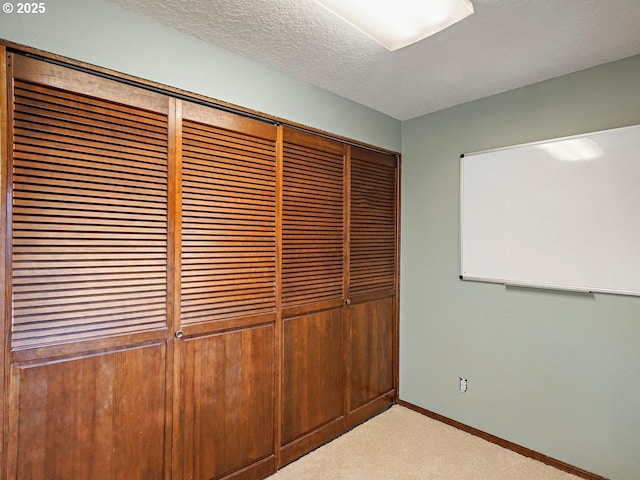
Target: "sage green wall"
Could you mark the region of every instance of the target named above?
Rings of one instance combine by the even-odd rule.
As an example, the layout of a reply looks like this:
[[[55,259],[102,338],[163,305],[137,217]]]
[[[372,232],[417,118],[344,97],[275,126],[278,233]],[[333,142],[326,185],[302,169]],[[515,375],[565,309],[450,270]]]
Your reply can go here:
[[[0,13],[0,38],[129,74],[210,97],[391,150],[399,151],[401,147],[400,121],[249,60],[189,36],[101,0],[47,0],[45,13],[25,15]]]
[[[400,395],[402,399],[591,472],[617,480],[638,480],[640,476],[640,298],[602,294],[584,294],[517,288],[459,280],[459,155],[465,153],[640,123],[640,55],[458,106],[403,123],[401,311],[401,351]],[[457,385],[461,376],[469,379],[468,394],[460,393]]]

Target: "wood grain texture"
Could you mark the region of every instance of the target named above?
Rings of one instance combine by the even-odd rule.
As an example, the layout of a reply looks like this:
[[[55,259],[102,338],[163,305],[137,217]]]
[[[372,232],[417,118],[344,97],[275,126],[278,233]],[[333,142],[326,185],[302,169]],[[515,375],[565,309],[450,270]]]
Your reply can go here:
[[[181,405],[180,428],[182,432],[182,478],[211,479],[224,477],[251,466],[263,469],[265,460],[275,472],[274,431],[274,403],[275,375],[274,330],[273,324],[244,330],[189,339],[184,342],[182,358],[183,386],[181,394]]]
[[[176,474],[179,478],[210,479],[257,479],[275,471],[275,391],[276,359],[275,343],[276,207],[276,128],[272,125],[194,104],[182,102],[180,170],[181,174],[180,297],[180,327],[185,333],[184,339],[177,345],[176,356],[179,380],[176,393],[180,434],[176,440],[178,450]]]
[[[31,365],[14,365],[12,373],[12,383],[14,390],[10,407],[13,436],[9,451],[16,455],[9,458],[10,478],[48,480],[53,478],[111,480],[115,478],[164,478],[164,431],[165,427],[164,408],[166,400],[165,377],[166,345],[154,344],[94,355]]]
[[[342,309],[334,309],[285,320],[284,325],[284,360],[283,383],[282,446],[302,436],[320,428],[335,420],[343,420],[344,381],[343,377],[344,367],[342,337]]]
[[[320,302],[342,301],[344,297],[344,245],[346,236],[344,222],[344,157],[347,150],[343,144],[286,128],[284,132],[283,173],[282,265],[282,296],[283,308],[315,303],[314,308],[321,307]]]
[[[398,208],[398,162],[395,156],[352,147],[350,151],[349,257],[348,288],[351,305],[347,307],[346,322],[347,354],[347,408],[349,425],[354,425],[392,404],[397,398],[397,374],[398,320],[397,316],[398,240],[397,212]]]
[[[131,85],[99,75],[20,55],[11,54],[13,65],[13,78],[56,89],[75,92],[81,95],[98,97],[103,100],[113,102],[122,102],[123,97],[127,99],[125,103],[136,108],[147,110],[167,115],[168,111],[167,95],[157,94],[139,86]]]
[[[10,246],[7,217],[8,207],[8,189],[10,185],[9,174],[9,160],[11,153],[9,128],[10,124],[9,118],[11,114],[8,104],[9,81],[8,72],[8,61],[5,47],[0,45],[0,297],[0,426],[0,465],[7,465],[5,434],[6,430],[5,416],[7,411],[6,406],[7,394],[4,387],[8,384],[7,375],[9,368],[9,357],[6,353],[10,348],[10,338],[8,334],[11,327],[11,311]],[[5,473],[0,469],[0,478]]]
[[[350,252],[349,297],[385,290],[394,290],[397,279],[396,254],[397,244],[397,187],[397,157],[354,147],[351,149],[350,170]]]
[[[18,349],[156,329],[166,327],[167,281],[167,118],[163,115],[74,93],[16,80],[13,86],[13,176],[12,269],[13,297],[12,348]]]
[[[329,139],[292,129],[283,128],[282,212],[282,278],[281,289],[283,326],[282,343],[283,355],[282,364],[281,459],[281,464],[290,461],[338,434],[345,428],[344,398],[344,357],[342,308],[345,292],[346,228],[345,210],[347,197],[345,178],[346,146]]]
[[[6,358],[10,361],[8,447],[6,478],[165,478],[169,464],[171,372],[166,366],[172,355],[167,347],[168,265],[168,172],[169,138],[167,112],[170,99],[104,79],[95,79],[83,73],[11,55],[13,74],[10,102],[11,120],[11,269],[11,349]]]
[[[348,409],[350,413],[369,402],[392,391],[394,386],[393,363],[394,321],[394,297],[383,299],[350,306],[347,323],[349,348],[349,358],[347,367],[349,371],[348,400]]]
[[[231,114],[225,114],[223,125],[229,123],[244,129],[231,131],[216,125],[220,115],[211,109],[209,123],[201,123],[206,117],[203,107],[186,104],[184,114],[188,116],[195,107],[199,123],[185,118],[182,128],[182,246],[181,313],[183,325],[201,322],[269,313],[275,313],[275,161],[275,127],[246,119],[231,122],[227,119]]]

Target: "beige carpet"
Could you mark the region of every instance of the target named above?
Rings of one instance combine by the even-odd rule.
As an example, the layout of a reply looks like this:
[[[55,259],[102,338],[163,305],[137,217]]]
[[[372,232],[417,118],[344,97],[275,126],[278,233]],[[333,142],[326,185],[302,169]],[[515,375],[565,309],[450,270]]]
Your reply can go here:
[[[400,480],[577,480],[577,477],[525,457],[401,406],[396,406],[285,467],[268,479],[271,480],[328,480],[337,479]]]

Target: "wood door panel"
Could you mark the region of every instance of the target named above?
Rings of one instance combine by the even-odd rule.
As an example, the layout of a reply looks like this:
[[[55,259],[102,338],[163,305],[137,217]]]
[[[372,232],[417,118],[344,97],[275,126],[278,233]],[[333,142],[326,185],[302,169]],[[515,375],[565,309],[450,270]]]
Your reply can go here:
[[[276,173],[276,134],[274,126],[193,104],[185,104],[182,131],[182,193],[181,322],[182,326],[253,316],[275,315],[276,207],[275,191]],[[228,125],[241,130],[227,131]]]
[[[207,480],[222,478],[261,478],[275,470],[275,417],[276,223],[276,129],[274,125],[197,104],[182,102],[180,153],[181,224],[180,229],[180,326],[185,335],[176,357],[180,379],[177,400],[180,404],[180,455],[174,457],[183,478]]]
[[[10,459],[11,470],[6,478],[38,480],[91,478],[95,480],[165,478],[165,405],[167,400],[165,370],[167,350],[164,342],[151,345],[46,363],[14,366],[12,370],[11,385],[10,423],[14,432],[9,449],[15,456]]]
[[[138,108],[166,114],[168,110],[167,96],[156,94],[148,89],[126,84],[76,69],[19,55],[9,54],[9,60],[13,74],[16,79],[28,81],[32,83],[86,95],[99,97],[104,100],[126,104]],[[126,116],[122,116],[123,123],[127,121]]]
[[[343,416],[344,383],[343,378],[342,309],[334,309],[284,320],[284,346],[283,397],[282,430],[282,446],[325,425]]]
[[[8,478],[32,479],[75,478],[113,479],[164,478],[168,465],[170,429],[168,423],[171,371],[166,369],[171,352],[166,343],[169,323],[169,233],[171,218],[168,186],[171,144],[168,97],[74,69],[16,55],[8,55],[10,81],[7,122],[10,140],[8,163],[7,229],[10,327],[6,360],[9,367]]]
[[[166,112],[159,113],[128,105],[124,93],[119,103],[16,78],[13,83],[12,110],[12,229],[12,322],[11,343],[12,349],[24,349],[162,329],[167,327],[168,123]],[[15,63],[16,72],[40,79],[35,73],[39,67],[49,72],[50,65],[17,56]],[[88,75],[55,66],[54,71],[66,79],[59,84],[76,84]],[[149,107],[157,108],[163,98],[145,93]]]
[[[254,328],[185,340],[182,349],[183,389],[181,399],[182,410],[180,425],[182,431],[183,453],[182,457],[184,478],[203,480],[215,479],[241,471],[254,464],[257,470],[275,470],[274,441],[274,418],[275,360],[274,325],[267,325]]]
[[[348,425],[353,425],[391,405],[397,396],[397,313],[396,309],[398,264],[398,158],[394,155],[380,153],[352,146],[350,161],[350,189],[349,272],[348,288],[351,305],[347,310],[348,357],[347,362],[348,394]]]
[[[10,301],[11,282],[7,273],[9,263],[8,226],[7,217],[9,209],[9,193],[10,185],[8,181],[9,165],[8,159],[10,152],[6,146],[10,144],[9,122],[10,112],[8,94],[10,81],[8,73],[6,46],[0,44],[0,149],[0,200],[0,292],[2,308],[0,312],[0,336],[2,340],[0,344],[0,412],[5,412],[0,415],[0,464],[6,464],[6,450],[7,426],[5,422],[8,392],[5,372],[9,364],[6,354],[7,340],[10,327],[7,317],[7,312]],[[6,466],[0,468],[0,478],[6,478]]]
[[[350,412],[370,401],[394,389],[393,363],[394,321],[394,298],[386,298],[370,302],[350,306],[348,315],[349,361],[348,365],[349,373],[349,398],[348,403]]]
[[[284,128],[283,165],[282,236],[282,302],[287,314],[300,311],[300,306],[309,305],[308,311],[326,308],[344,300],[344,243],[345,239],[344,216],[345,197],[344,186],[344,162],[346,150],[344,144],[294,130]]]
[[[353,147],[351,157],[350,218],[350,259],[349,298],[386,290],[395,290],[397,282],[397,157]]]

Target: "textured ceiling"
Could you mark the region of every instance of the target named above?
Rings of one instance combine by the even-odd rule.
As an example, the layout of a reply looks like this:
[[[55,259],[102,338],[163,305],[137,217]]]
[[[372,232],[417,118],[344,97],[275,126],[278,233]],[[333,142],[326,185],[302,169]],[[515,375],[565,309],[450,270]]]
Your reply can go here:
[[[312,0],[122,0],[109,0],[114,4],[148,17],[205,41],[276,69],[396,118],[404,120],[514,88],[640,53],[640,0],[473,0],[475,14],[450,28],[411,46],[391,52],[330,13]]]

